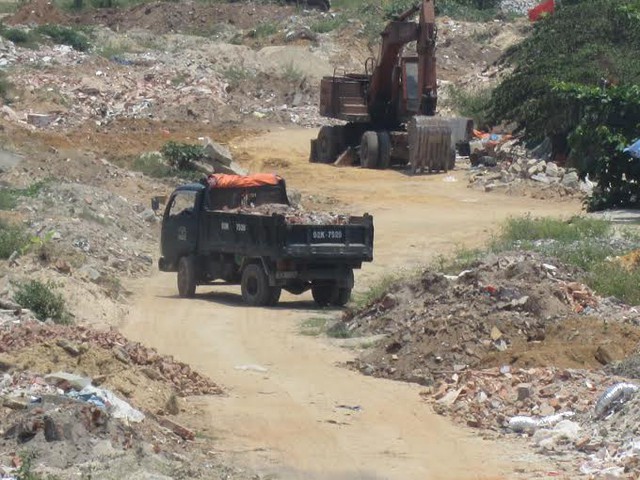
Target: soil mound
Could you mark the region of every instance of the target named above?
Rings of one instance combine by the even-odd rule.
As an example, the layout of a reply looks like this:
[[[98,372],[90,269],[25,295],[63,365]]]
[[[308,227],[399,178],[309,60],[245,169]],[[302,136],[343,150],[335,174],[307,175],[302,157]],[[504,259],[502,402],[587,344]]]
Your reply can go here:
[[[21,7],[15,13],[4,20],[8,25],[49,24],[62,24],[68,22],[68,17],[57,8],[52,1],[44,0],[34,0],[25,4]]]
[[[365,353],[356,363],[357,367],[368,374],[416,382],[428,385],[438,378],[468,369],[507,365],[526,368],[551,365],[561,368],[593,368],[621,359],[632,352],[640,339],[640,331],[636,326],[604,321],[613,318],[617,307],[599,299],[585,286],[575,281],[579,272],[556,261],[530,253],[508,253],[500,256],[492,256],[456,276],[446,276],[428,269],[414,279],[395,284],[380,298],[358,312],[346,314],[343,327],[355,334],[388,334],[387,338]]]

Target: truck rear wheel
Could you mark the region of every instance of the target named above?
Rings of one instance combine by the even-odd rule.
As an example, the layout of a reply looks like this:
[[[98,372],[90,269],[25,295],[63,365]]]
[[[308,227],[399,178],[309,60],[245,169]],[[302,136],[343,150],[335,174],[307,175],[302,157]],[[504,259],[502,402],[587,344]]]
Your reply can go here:
[[[314,285],[311,290],[313,298],[317,305],[322,307],[327,306],[331,303],[332,297],[334,293],[334,285]]]
[[[378,167],[379,151],[378,136],[376,132],[372,131],[367,131],[362,136],[360,148],[360,161],[362,167],[372,169]]]
[[[316,154],[315,157],[317,162],[326,164],[328,163],[332,163],[336,160],[337,154],[336,149],[337,136],[334,127],[330,126],[324,126],[320,129],[315,145]]]
[[[335,284],[330,285],[318,285],[312,287],[312,295],[316,304],[322,307],[330,305],[339,306],[341,307],[347,304],[351,296],[351,288],[339,287]]]
[[[351,288],[336,288],[331,301],[332,305],[342,307],[346,305],[349,301],[351,297]]]
[[[268,278],[261,265],[253,263],[246,266],[242,272],[241,285],[241,291],[243,300],[249,305],[254,306],[274,306],[279,300],[281,289],[278,287],[271,287],[268,282]]]
[[[194,258],[190,256],[181,258],[178,265],[177,284],[179,296],[183,298],[189,298],[195,296],[196,286],[196,267]]]

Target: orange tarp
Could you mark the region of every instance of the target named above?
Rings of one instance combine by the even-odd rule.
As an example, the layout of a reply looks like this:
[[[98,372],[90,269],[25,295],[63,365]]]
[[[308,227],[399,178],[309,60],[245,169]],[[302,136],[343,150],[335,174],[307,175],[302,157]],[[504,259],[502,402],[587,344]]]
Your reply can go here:
[[[245,176],[226,174],[210,174],[207,178],[207,182],[211,188],[242,188],[257,187],[267,185],[277,185],[281,178],[274,174],[268,174],[264,173]]]

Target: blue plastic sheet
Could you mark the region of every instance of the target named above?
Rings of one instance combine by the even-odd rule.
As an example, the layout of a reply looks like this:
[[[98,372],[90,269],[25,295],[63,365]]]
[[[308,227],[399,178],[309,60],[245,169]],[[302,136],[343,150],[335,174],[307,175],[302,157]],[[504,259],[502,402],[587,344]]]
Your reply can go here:
[[[639,139],[622,151],[625,153],[629,153],[632,157],[640,159],[640,139]]]

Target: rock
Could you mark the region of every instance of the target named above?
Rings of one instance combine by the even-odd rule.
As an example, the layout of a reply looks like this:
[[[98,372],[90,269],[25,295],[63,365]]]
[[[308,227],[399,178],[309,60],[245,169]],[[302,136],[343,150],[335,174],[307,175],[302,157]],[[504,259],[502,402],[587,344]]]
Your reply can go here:
[[[79,271],[80,275],[88,279],[93,282],[97,282],[101,277],[102,276],[101,272],[90,266],[86,265],[82,267],[81,267]]]
[[[517,162],[513,162],[509,167],[508,172],[516,175],[519,176],[522,174],[523,170],[522,166]]]
[[[233,160],[231,152],[225,147],[219,144],[214,142],[207,136],[204,140],[204,146],[203,148],[205,157],[213,162],[218,163],[228,167],[232,164]]]
[[[57,119],[57,115],[53,114],[40,114],[29,113],[27,116],[27,122],[32,125],[42,128],[49,126],[51,124]]]
[[[522,383],[517,386],[517,399],[518,401],[522,401],[530,397],[531,395],[531,385],[526,383]]]
[[[531,176],[531,180],[537,181],[541,183],[547,184],[551,183],[551,180],[543,173],[535,173],[537,174]]]
[[[579,177],[576,171],[568,171],[561,180],[561,184],[566,187],[572,189],[579,189]]]
[[[381,308],[385,310],[391,309],[397,305],[397,297],[391,293],[387,293],[383,298],[380,303]]]
[[[149,223],[155,223],[159,220],[158,219],[155,213],[152,209],[145,209],[140,215],[143,220]]]
[[[552,162],[547,162],[545,172],[548,177],[559,177],[560,175],[560,171],[556,163]]]
[[[64,260],[62,259],[57,259],[55,263],[55,267],[60,273],[67,274],[71,273],[71,268],[69,264]]]
[[[552,415],[555,413],[555,409],[545,402],[543,402],[540,406],[540,414],[544,416]]]
[[[501,331],[495,326],[494,325],[491,329],[490,335],[492,340],[495,341],[499,340],[502,336],[503,335]]]
[[[595,353],[595,357],[597,361],[604,365],[611,363],[615,360],[615,357],[607,346],[599,345]]]
[[[68,353],[73,356],[77,356],[80,354],[80,350],[74,345],[65,339],[59,339],[56,341],[56,345],[57,345],[63,349]]]
[[[312,31],[309,27],[303,26],[293,30],[289,30],[285,35],[285,41],[290,42],[301,39],[309,40],[315,42],[316,42],[318,38],[317,34]]]

